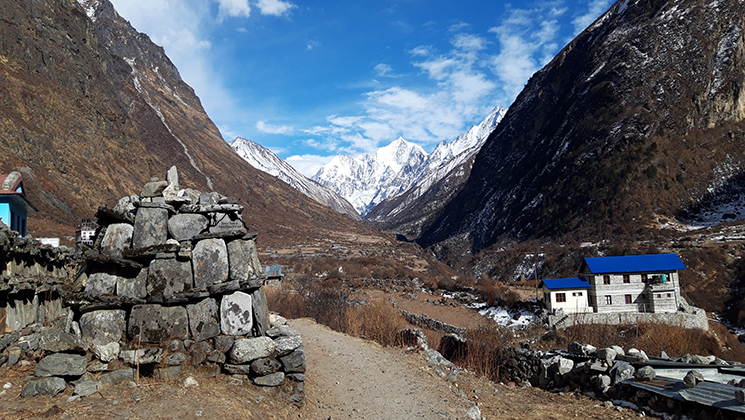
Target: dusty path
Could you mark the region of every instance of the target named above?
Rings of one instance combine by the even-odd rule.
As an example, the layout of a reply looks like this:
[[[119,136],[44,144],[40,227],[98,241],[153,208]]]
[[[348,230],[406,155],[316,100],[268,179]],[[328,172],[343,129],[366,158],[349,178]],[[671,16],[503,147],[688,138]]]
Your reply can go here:
[[[374,343],[338,333],[307,319],[290,320],[290,325],[301,333],[304,341],[307,367],[305,389],[307,401],[303,410],[305,417],[315,419],[440,419],[457,419],[466,418],[466,411],[474,405],[452,390],[452,384],[436,376],[428,368],[423,355],[398,348],[384,348]]]

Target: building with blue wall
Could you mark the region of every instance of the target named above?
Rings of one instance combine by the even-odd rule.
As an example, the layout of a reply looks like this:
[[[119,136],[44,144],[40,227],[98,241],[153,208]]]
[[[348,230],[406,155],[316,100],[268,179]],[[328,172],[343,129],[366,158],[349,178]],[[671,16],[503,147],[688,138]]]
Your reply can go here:
[[[18,233],[22,237],[27,234],[27,213],[37,211],[35,207],[26,197],[23,185],[22,175],[18,172],[13,171],[9,174],[0,174],[0,221]]]

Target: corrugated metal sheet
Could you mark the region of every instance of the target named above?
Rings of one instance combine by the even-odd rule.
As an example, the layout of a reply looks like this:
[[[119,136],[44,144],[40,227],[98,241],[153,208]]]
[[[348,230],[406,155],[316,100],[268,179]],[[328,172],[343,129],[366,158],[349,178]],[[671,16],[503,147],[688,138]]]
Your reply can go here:
[[[658,272],[686,269],[686,267],[677,255],[671,254],[634,255],[624,256],[602,257],[585,258],[585,262],[592,273],[596,274],[617,273]]]
[[[569,278],[547,279],[542,280],[543,284],[547,288],[551,290],[558,289],[578,289],[582,288],[587,289],[591,288],[591,285],[585,279],[578,277]]]
[[[711,382],[702,382],[692,388],[686,388],[682,381],[658,376],[652,381],[637,381],[631,380],[624,382],[632,387],[645,390],[660,395],[680,401],[686,401],[695,403],[724,410],[728,410],[741,413],[745,413],[745,407],[737,402],[733,394],[737,388],[733,386]]]

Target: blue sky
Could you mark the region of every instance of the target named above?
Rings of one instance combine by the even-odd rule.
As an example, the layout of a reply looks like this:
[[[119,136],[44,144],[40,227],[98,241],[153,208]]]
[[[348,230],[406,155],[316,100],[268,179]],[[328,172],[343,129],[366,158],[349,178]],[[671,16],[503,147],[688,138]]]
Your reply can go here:
[[[165,50],[183,77],[195,90],[207,112],[228,141],[239,135],[268,147],[308,176],[337,154],[370,152],[402,136],[430,151],[442,140],[451,141],[485,118],[495,106],[509,106],[533,73],[541,68],[575,36],[609,8],[612,0],[532,1],[513,3],[500,1],[388,0],[313,1],[293,0],[111,0],[118,12]]]

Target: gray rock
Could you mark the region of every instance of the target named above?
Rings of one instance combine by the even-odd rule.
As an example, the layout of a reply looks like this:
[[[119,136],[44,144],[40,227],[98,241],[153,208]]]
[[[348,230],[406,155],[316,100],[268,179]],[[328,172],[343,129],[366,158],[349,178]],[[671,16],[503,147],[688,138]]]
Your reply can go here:
[[[242,292],[235,292],[231,294],[223,296],[220,307],[220,314],[221,330],[223,334],[237,336],[246,335],[250,334],[253,326],[253,317],[252,296]]]
[[[168,181],[152,181],[145,184],[142,190],[141,197],[146,198],[158,197],[162,196],[163,190],[169,185]]]
[[[99,381],[92,381],[83,381],[76,384],[74,390],[74,394],[83,397],[85,397],[97,392],[102,389],[103,383]]]
[[[192,270],[190,262],[173,259],[156,259],[151,262],[148,270],[147,283],[147,291],[149,296],[170,296],[192,289]]]
[[[208,231],[210,234],[219,235],[229,233],[231,234],[235,232],[241,231],[245,232],[244,226],[239,214],[235,212],[231,212],[227,213],[211,213],[212,217]]]
[[[83,351],[85,350],[79,339],[73,335],[64,332],[56,328],[48,327],[43,327],[40,333],[41,343],[41,349],[50,352],[70,352]]]
[[[266,331],[266,335],[270,337],[275,338],[282,336],[290,337],[293,336],[300,335],[299,333],[288,325],[274,325],[270,329]]]
[[[93,352],[98,359],[104,363],[108,363],[116,359],[119,354],[120,350],[120,346],[118,342],[112,342],[105,344],[99,344],[93,343]]]
[[[163,360],[164,352],[162,348],[142,348],[137,350],[128,350],[120,352],[119,357],[123,362],[132,366],[141,365],[158,364]]]
[[[291,374],[286,374],[286,378],[290,379],[290,380],[298,382],[302,382],[305,381],[305,374],[299,373],[289,373]]]
[[[117,258],[122,258],[122,254],[125,249],[130,249],[132,244],[132,237],[134,229],[132,225],[125,223],[110,224],[106,229],[106,232],[101,243],[101,253],[110,256]]]
[[[277,372],[272,374],[264,376],[257,377],[253,379],[254,384],[261,386],[272,387],[279,386],[284,380],[285,373],[281,372]]]
[[[122,339],[122,334],[126,329],[125,310],[99,310],[97,311],[89,312],[82,315],[80,319],[80,325],[82,338],[86,341],[91,341],[97,344],[107,344],[111,342],[118,342]]]
[[[683,379],[684,384],[688,388],[693,388],[698,384],[704,381],[703,375],[698,371],[692,370],[687,373]]]
[[[251,293],[254,319],[254,327],[256,330],[256,335],[265,335],[270,326],[268,304],[264,288],[260,287]]]
[[[616,361],[610,371],[610,375],[612,382],[613,386],[633,377],[635,373],[635,369],[630,363],[623,361]]]
[[[269,357],[273,355],[275,350],[275,343],[270,337],[256,337],[254,338],[236,339],[230,353],[231,361],[236,364],[242,364],[249,363],[257,359]]]
[[[272,327],[277,326],[285,325],[288,323],[287,322],[286,318],[285,318],[280,315],[274,313],[270,313],[269,318],[270,324]]]
[[[124,369],[118,370],[101,375],[99,379],[104,385],[111,385],[126,381],[133,381],[135,378],[135,370],[130,368],[131,369]]]
[[[86,369],[89,372],[95,373],[100,372],[105,372],[109,371],[109,363],[104,363],[98,360],[92,360],[88,365]]]
[[[188,358],[188,357],[185,353],[181,352],[174,352],[176,353],[171,353],[167,354],[166,359],[166,364],[170,366],[178,366],[183,364]]]
[[[79,377],[85,373],[88,361],[86,357],[76,354],[58,353],[54,353],[46,356],[38,363],[34,371],[35,376],[39,377],[62,376]]]
[[[214,345],[215,349],[219,350],[226,353],[231,349],[235,341],[235,337],[231,336],[217,336],[214,340]]]
[[[192,252],[192,262],[194,277],[194,286],[197,288],[205,288],[215,284],[222,283],[228,280],[229,270],[229,266],[227,250],[225,243],[222,239],[215,238],[202,240],[197,243]]]
[[[85,288],[85,293],[87,296],[91,296],[114,295],[117,282],[117,278],[116,274],[100,271],[91,274],[88,278]]]
[[[218,318],[218,312],[216,303],[213,298],[207,298],[196,304],[188,305],[186,307],[188,315],[190,330],[193,338],[197,341],[202,341],[219,335],[221,330]]]
[[[23,353],[23,351],[20,347],[14,346],[10,347],[9,346],[6,350],[8,354],[8,358],[7,363],[9,366],[13,366],[17,364],[20,360]]]
[[[615,351],[617,356],[623,356],[625,355],[625,351],[621,347],[616,345],[614,345],[610,346],[610,348]]]
[[[634,376],[637,380],[644,381],[649,381],[653,380],[656,376],[655,369],[650,366],[644,366],[636,370]]]
[[[168,231],[173,238],[179,241],[191,240],[195,236],[207,229],[209,223],[208,219],[204,215],[192,213],[182,213],[171,217],[168,221]]]
[[[591,345],[587,344],[581,344],[577,342],[572,342],[568,347],[569,354],[570,353],[582,355],[589,355],[596,352],[597,348]]]
[[[254,360],[250,365],[252,371],[261,376],[269,375],[277,372],[282,369],[282,365],[276,358],[271,357]]]
[[[606,393],[610,387],[611,385],[611,378],[607,375],[599,375],[595,377],[594,378],[594,384],[602,393]]]
[[[168,210],[159,208],[139,208],[136,215],[132,241],[132,248],[138,249],[156,245],[160,245],[165,243],[167,239]]]
[[[130,278],[121,276],[117,277],[116,292],[118,296],[119,296],[137,299],[143,299],[147,297],[147,285],[148,269],[143,267],[135,278]]]
[[[127,331],[130,338],[137,338],[146,343],[159,343],[164,340],[169,339],[186,339],[188,336],[188,316],[185,308],[179,306],[169,307],[165,307],[155,304],[148,304],[144,305],[136,305],[132,308]]]
[[[64,379],[56,377],[47,377],[43,378],[34,378],[29,380],[24,386],[21,392],[21,397],[31,397],[41,395],[54,396],[64,391],[66,386],[66,383]]]
[[[295,335],[296,336],[280,337],[273,339],[276,347],[276,354],[281,356],[288,354],[293,351],[299,347],[303,344],[301,336]],[[568,360],[573,367],[573,362],[567,358],[563,360]],[[571,366],[567,371],[571,370]]]
[[[230,279],[237,280],[244,282],[250,279],[255,278],[259,275],[260,266],[257,255],[255,244],[253,240],[236,239],[227,244],[230,264]]]
[[[479,407],[475,405],[474,405],[466,411],[466,414],[469,420],[481,420],[481,412]]]
[[[660,358],[664,360],[672,360],[665,351],[661,351]]]
[[[610,348],[603,348],[599,350],[598,349],[597,356],[599,359],[604,360],[609,364],[611,364],[615,359],[617,355],[617,353],[614,349]]]
[[[745,390],[741,389],[737,389],[736,391],[735,389],[734,395],[737,402],[742,405],[743,404],[745,404]]]
[[[285,373],[305,373],[306,369],[305,357],[304,352],[304,347],[302,346],[291,353],[285,356],[278,358],[283,365]]]
[[[135,209],[134,203],[140,202],[140,198],[136,195],[132,195],[130,196],[124,197],[120,199],[114,209],[115,212],[126,214],[131,214]]]
[[[169,366],[165,368],[158,368],[154,369],[154,377],[161,380],[169,380],[175,378],[179,376],[181,367],[179,366]]]
[[[176,166],[172,166],[168,171],[166,177],[166,179],[169,185],[173,186],[176,190],[180,190],[178,171]]]
[[[246,364],[225,364],[223,367],[226,372],[230,374],[245,374],[247,375],[251,373],[251,369],[250,365]]]

